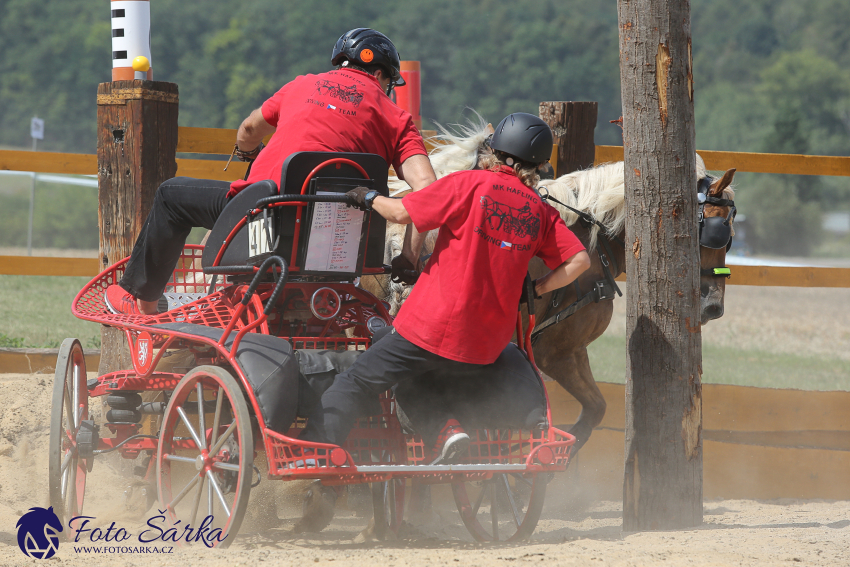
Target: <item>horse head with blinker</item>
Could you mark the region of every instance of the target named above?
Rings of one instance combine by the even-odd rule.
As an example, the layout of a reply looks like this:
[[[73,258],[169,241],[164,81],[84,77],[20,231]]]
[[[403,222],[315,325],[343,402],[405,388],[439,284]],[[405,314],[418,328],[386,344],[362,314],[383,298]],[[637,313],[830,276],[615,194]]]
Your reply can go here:
[[[698,181],[698,211],[700,258],[701,324],[723,316],[724,310],[725,284],[732,271],[725,265],[725,256],[731,246],[734,233],[733,224],[736,213],[734,202],[734,191],[731,186],[736,169],[729,169],[719,179],[706,175]]]

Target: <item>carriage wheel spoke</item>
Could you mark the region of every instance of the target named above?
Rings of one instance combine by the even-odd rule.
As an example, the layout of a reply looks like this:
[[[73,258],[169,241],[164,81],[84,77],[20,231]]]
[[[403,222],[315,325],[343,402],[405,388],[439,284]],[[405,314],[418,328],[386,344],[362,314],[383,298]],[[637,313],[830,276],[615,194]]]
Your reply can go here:
[[[233,421],[228,427],[224,433],[212,447],[209,452],[210,457],[217,455],[223,445],[229,438],[232,434],[236,427],[236,421]]]
[[[218,435],[217,435],[220,422],[221,413],[223,402],[223,388],[219,387],[218,392],[216,403],[216,408],[214,418],[213,426],[211,432],[211,446],[214,446],[216,443]]]
[[[80,424],[80,419],[82,414],[79,396],[79,366],[74,365],[73,370],[73,406],[76,410],[74,414],[73,430],[78,431]]]
[[[493,537],[494,540],[499,540],[498,527],[497,495],[497,487],[495,483],[490,483],[488,487],[490,492],[490,510],[492,523]]]
[[[186,495],[197,483],[201,477],[200,475],[195,475],[192,479],[178,494],[167,506],[173,510]]]
[[[529,480],[525,478],[520,474],[516,473],[512,473],[511,476],[513,476],[516,480],[525,484],[525,485],[529,487],[533,487],[533,485]]]
[[[195,465],[197,459],[171,454],[166,454],[164,457],[165,460],[175,462],[181,462]]]
[[[193,427],[188,418],[185,412],[182,407],[176,407],[177,411],[183,423],[189,432],[199,450],[202,450],[203,445],[199,438],[198,434]]]
[[[472,517],[475,518],[482,503],[486,493],[487,489],[486,485],[483,485],[474,505],[472,509]]]
[[[215,493],[219,500],[221,505],[225,512],[229,518],[231,514],[223,494],[212,472],[208,470],[206,474],[213,488]]]
[[[73,457],[72,451],[68,451],[65,455],[65,456],[61,465],[60,469],[63,475],[65,474],[70,463]]]
[[[207,499],[208,515],[211,516],[213,515],[213,490],[212,483],[208,481],[207,486]]]
[[[68,479],[68,488],[66,491],[67,497],[68,495],[67,501],[69,505],[65,512],[71,517],[71,515],[76,515],[76,507],[75,505],[77,498],[76,482],[78,469],[78,459],[74,458],[72,464],[74,465],[69,469]]]
[[[200,440],[201,444],[199,447],[201,450],[206,449],[206,430],[205,426],[204,403],[203,390],[201,382],[199,380],[196,386],[196,390],[198,399],[197,401],[198,405],[199,427]]]
[[[197,512],[199,507],[200,501],[204,491],[205,477],[200,477],[200,485],[194,499],[191,517],[190,524],[194,525],[197,516]]]
[[[519,512],[508,481],[507,475],[501,475],[503,489],[504,489],[508,498],[509,503],[511,507],[512,515],[517,528],[519,528],[520,524]]]
[[[70,472],[67,469],[62,472],[61,487],[61,497],[64,503],[67,494],[68,480],[70,476]]]
[[[212,468],[217,470],[221,469],[222,470],[226,470],[236,472],[240,472],[240,466],[236,464],[220,462],[215,462],[212,464]]]
[[[68,384],[66,380],[65,385],[65,390],[63,400],[65,407],[65,418],[67,422],[67,426],[66,429],[69,430],[74,429],[73,421],[74,417],[73,405],[71,393],[68,389]]]

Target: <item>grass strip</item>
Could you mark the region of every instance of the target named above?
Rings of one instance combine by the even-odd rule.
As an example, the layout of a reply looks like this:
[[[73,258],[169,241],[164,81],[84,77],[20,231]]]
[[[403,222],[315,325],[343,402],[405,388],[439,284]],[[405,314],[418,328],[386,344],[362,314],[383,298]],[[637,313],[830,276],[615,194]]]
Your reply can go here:
[[[738,385],[771,388],[787,388],[822,391],[837,390],[850,390],[850,362],[834,357],[775,353],[757,350],[746,350],[721,347],[703,343],[703,383]],[[625,383],[626,337],[604,335],[588,346],[590,365],[597,381],[617,383]]]

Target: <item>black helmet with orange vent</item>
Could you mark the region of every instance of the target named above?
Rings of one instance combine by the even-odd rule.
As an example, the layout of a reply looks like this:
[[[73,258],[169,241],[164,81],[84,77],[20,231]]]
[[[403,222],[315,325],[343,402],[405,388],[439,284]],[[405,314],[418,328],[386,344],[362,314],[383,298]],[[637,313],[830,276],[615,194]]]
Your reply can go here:
[[[334,47],[331,61],[332,65],[340,65],[347,59],[351,64],[364,67],[373,66],[378,66],[385,70],[391,80],[390,90],[395,86],[401,86],[405,84],[400,72],[400,57],[392,41],[385,35],[375,30],[367,28],[356,28],[347,32],[338,39]]]

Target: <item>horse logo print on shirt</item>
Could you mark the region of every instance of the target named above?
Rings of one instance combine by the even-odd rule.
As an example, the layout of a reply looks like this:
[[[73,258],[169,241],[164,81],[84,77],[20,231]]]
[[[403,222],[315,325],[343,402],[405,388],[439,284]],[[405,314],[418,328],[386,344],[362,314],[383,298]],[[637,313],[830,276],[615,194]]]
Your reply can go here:
[[[481,196],[480,205],[485,211],[485,221],[492,230],[500,230],[510,235],[514,235],[520,238],[530,237],[533,242],[538,238],[541,222],[539,216],[531,211],[531,206],[527,202],[523,207],[518,209],[494,200],[487,196]]]
[[[47,509],[38,507],[33,507],[18,520],[16,527],[18,528],[17,541],[21,550],[26,556],[37,559],[47,559],[55,555],[58,550],[59,540],[58,533],[63,531],[63,526],[51,507]]]
[[[346,87],[336,82],[325,79],[316,81],[316,92],[322,95],[326,95],[339,100],[344,103],[351,103],[355,108],[359,106],[364,97],[363,93],[358,91],[356,84]]]

